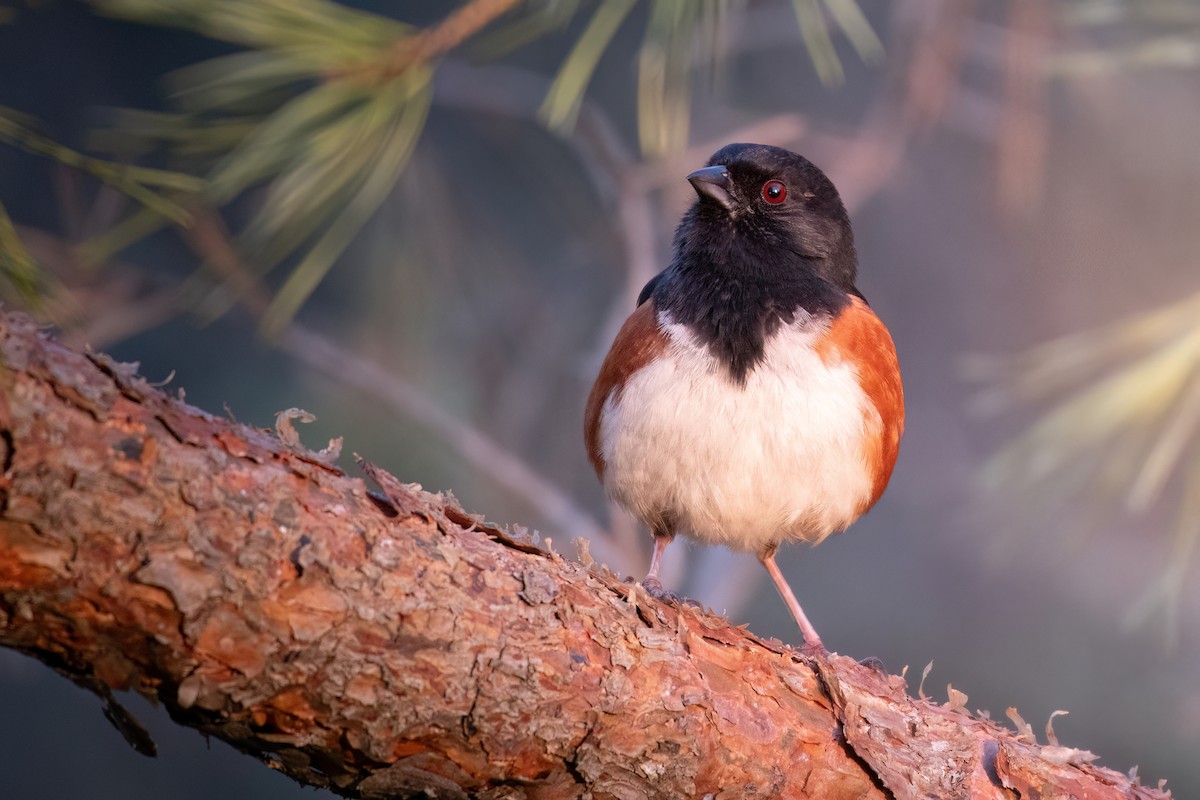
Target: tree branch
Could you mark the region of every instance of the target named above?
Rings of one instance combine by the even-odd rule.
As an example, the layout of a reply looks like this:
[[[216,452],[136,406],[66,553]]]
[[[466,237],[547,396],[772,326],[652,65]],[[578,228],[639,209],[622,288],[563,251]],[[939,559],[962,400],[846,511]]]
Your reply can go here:
[[[399,41],[394,45],[385,72],[395,75],[404,70],[408,64],[426,61],[450,51],[493,21],[518,5],[519,0],[472,0],[450,14],[434,27],[424,30],[410,40],[406,38]]]
[[[585,557],[576,564],[466,514],[452,498],[430,494],[367,465],[385,500],[314,453],[251,427],[218,419],[167,396],[107,356],[78,354],[51,341],[20,316],[0,316],[0,440],[4,469],[0,500],[0,644],[29,653],[99,694],[131,689],[162,703],[176,721],[229,742],[298,780],[350,797],[533,798],[743,798],[1079,797],[1160,799],[1169,796],[1089,763],[1091,754],[1035,742],[952,706],[907,697],[902,680],[838,656],[814,659],[748,633],[705,611],[656,602]],[[118,711],[111,714],[136,741],[138,728]]]
[[[355,69],[343,71],[332,77],[340,79],[365,75],[373,79],[385,81],[394,79],[413,66],[427,63],[451,51],[492,22],[515,8],[521,0],[470,0],[466,4],[456,9],[434,26],[404,36],[394,42],[380,62]]]

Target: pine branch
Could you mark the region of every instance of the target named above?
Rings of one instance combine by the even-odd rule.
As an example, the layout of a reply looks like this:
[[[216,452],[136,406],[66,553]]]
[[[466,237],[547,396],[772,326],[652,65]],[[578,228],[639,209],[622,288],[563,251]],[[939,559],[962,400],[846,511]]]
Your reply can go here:
[[[413,64],[428,62],[452,50],[498,18],[518,6],[521,0],[472,0],[450,14],[437,25],[414,35],[403,37],[393,45],[382,68],[382,76],[386,79],[396,76]]]
[[[130,366],[63,348],[16,314],[0,318],[0,448],[5,465],[0,500],[0,643],[39,658],[105,699],[107,715],[142,752],[153,749],[139,726],[116,705],[110,692],[132,689],[163,704],[176,721],[222,739],[300,781],[350,797],[535,798],[739,798],[753,795],[785,798],[1074,797],[1162,800],[1170,795],[1091,764],[1091,754],[1056,745],[1037,746],[1026,724],[1016,733],[965,713],[961,692],[947,705],[907,696],[903,681],[838,655],[813,660],[701,610],[656,602],[582,555],[582,565],[465,513],[452,498],[430,494],[367,465],[383,497],[335,467],[336,445],[316,454],[301,446],[285,412],[274,434],[210,416],[149,386]]]

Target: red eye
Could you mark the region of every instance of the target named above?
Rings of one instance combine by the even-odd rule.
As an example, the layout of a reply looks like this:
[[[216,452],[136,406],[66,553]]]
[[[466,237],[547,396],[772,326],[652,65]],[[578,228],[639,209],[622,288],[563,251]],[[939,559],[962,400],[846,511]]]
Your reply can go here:
[[[770,204],[779,204],[783,202],[787,195],[787,190],[785,184],[778,180],[770,180],[763,185],[762,192],[762,196],[765,201]]]

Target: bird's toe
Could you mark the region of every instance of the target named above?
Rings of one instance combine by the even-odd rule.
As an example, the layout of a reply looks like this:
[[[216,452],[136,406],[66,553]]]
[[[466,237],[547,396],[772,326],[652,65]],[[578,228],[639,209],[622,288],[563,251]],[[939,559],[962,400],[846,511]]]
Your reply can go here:
[[[657,578],[647,578],[642,581],[642,586],[649,595],[661,601],[678,605],[685,605],[700,608],[701,604],[695,601],[665,589]]]

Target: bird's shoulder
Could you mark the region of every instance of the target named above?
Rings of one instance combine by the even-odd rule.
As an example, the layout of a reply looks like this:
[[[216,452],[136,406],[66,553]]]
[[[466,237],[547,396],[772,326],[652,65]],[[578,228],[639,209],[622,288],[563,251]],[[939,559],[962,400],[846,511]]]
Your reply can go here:
[[[900,391],[899,365],[894,343],[888,329],[867,303],[858,295],[848,295],[848,303],[830,319],[823,334],[815,344],[816,349],[826,361],[850,361],[858,368],[866,392],[873,400],[886,394]]]

